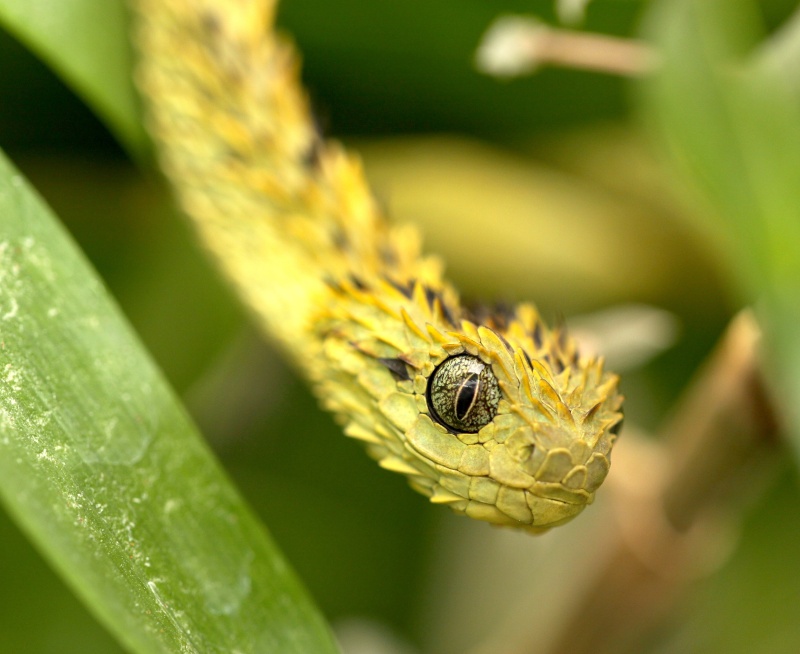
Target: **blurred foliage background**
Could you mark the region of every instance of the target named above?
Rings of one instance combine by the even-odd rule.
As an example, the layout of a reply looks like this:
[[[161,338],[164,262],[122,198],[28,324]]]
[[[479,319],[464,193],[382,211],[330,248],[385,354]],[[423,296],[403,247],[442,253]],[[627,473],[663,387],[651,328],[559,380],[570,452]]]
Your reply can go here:
[[[472,59],[481,35],[498,13],[523,12],[556,23],[554,3],[548,0],[408,0],[402,3],[284,0],[278,22],[294,36],[304,59],[304,76],[323,128],[361,151],[377,194],[396,218],[420,223],[429,250],[441,254],[456,284],[469,299],[533,299],[549,319],[574,316],[622,303],[645,303],[671,311],[681,328],[675,345],[623,378],[627,425],[655,431],[742,301],[732,289],[720,250],[671,181],[641,125],[647,123],[631,81],[587,72],[551,69],[514,81],[499,81],[475,72]],[[546,632],[548,596],[520,599],[534,590],[521,582],[545,575],[557,541],[508,533],[458,519],[409,492],[403,479],[380,470],[319,410],[303,384],[259,336],[205,258],[150,167],[141,136],[123,124],[127,151],[93,110],[51,68],[61,46],[90,48],[100,22],[86,21],[85,30],[46,53],[29,50],[24,32],[0,30],[0,144],[64,221],[191,412],[232,478],[256,509],[345,643],[374,638],[385,651],[463,652],[481,641],[491,615],[504,625],[523,606],[527,622]],[[800,529],[800,499],[794,473],[787,472],[751,501],[731,555],[693,588],[640,651],[795,652],[800,648]],[[7,517],[0,516],[0,650],[6,652],[113,652],[121,650],[47,567]],[[595,0],[580,28],[624,37],[638,35],[650,3],[643,0]],[[561,537],[571,545],[560,556],[574,556],[574,572],[559,583],[580,583],[581,535],[593,508]],[[792,0],[761,0],[759,20],[772,31],[797,7]],[[481,567],[469,585],[464,560]],[[127,44],[119,42],[121,60],[128,56]]]

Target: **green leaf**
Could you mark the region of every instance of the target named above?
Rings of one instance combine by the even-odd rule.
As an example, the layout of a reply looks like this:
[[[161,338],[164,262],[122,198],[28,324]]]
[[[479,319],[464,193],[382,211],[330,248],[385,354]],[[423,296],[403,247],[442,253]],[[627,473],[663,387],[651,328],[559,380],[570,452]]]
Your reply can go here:
[[[59,0],[55,3],[26,0],[0,0],[0,24],[33,51],[59,74],[102,118],[121,142],[132,152],[141,155],[145,152],[147,141],[142,125],[137,97],[131,80],[132,54],[127,35],[127,17],[122,0]]]
[[[330,633],[279,552],[226,477],[82,256],[18,173],[0,156],[0,429],[0,497],[18,523],[93,612],[129,650],[136,652],[336,652]]]
[[[654,4],[648,21],[650,37],[662,53],[664,63],[658,75],[644,86],[644,107],[662,142],[686,177],[711,200],[716,227],[728,242],[728,265],[732,287],[744,303],[755,303],[764,331],[768,362],[767,378],[790,429],[796,452],[800,455],[800,221],[800,109],[784,76],[774,67],[744,56],[758,36],[753,31],[755,6],[743,0],[663,0]]]

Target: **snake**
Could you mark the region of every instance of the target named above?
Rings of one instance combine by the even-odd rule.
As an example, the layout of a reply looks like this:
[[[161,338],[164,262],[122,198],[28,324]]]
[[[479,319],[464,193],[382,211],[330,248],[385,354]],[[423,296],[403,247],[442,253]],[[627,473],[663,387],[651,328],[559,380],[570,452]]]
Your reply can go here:
[[[183,212],[260,327],[274,340],[348,436],[359,440],[382,468],[407,476],[410,486],[435,503],[484,522],[540,533],[571,520],[589,504],[610,470],[610,455],[623,418],[618,376],[605,370],[602,357],[583,355],[563,324],[548,328],[533,303],[467,305],[444,276],[442,260],[425,252],[415,226],[391,222],[368,185],[361,161],[336,141],[322,137],[300,78],[299,56],[289,37],[274,28],[276,3],[271,0],[130,0],[137,60],[135,78],[144,101],[147,127],[155,144],[159,163]]]

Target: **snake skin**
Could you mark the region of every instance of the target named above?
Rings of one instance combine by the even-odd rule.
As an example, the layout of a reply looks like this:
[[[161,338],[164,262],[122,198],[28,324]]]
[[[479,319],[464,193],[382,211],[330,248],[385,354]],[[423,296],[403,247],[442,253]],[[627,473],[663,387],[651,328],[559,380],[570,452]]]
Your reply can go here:
[[[132,0],[139,62],[136,78],[146,102],[149,129],[156,143],[161,164],[183,208],[195,225],[202,239],[264,330],[280,344],[348,435],[361,441],[383,468],[406,475],[412,487],[439,504],[477,519],[539,532],[572,519],[589,504],[609,471],[611,450],[621,418],[617,376],[604,371],[601,359],[581,357],[564,328],[548,329],[530,303],[496,312],[467,310],[444,278],[438,258],[422,255],[419,236],[413,226],[389,224],[370,192],[359,162],[337,144],[320,139],[298,80],[298,60],[290,44],[272,31],[274,3],[264,0]],[[475,356],[490,366],[502,392],[494,419],[475,433],[457,433],[434,420],[426,395],[429,378],[439,363],[460,353]]]

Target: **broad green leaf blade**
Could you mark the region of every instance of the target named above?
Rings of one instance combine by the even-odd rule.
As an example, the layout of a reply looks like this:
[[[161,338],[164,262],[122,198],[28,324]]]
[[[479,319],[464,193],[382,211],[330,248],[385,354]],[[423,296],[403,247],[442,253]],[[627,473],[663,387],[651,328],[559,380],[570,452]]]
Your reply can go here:
[[[800,251],[800,109],[785,78],[761,60],[746,59],[741,53],[753,43],[754,35],[747,30],[757,23],[753,4],[744,0],[663,0],[656,3],[649,18],[650,34],[664,56],[664,67],[644,89],[645,110],[682,171],[712,200],[718,229],[730,240],[729,265],[732,283],[742,301],[756,304],[764,331],[769,368],[766,376],[787,422],[796,452],[800,454]]]
[[[137,97],[131,80],[132,54],[127,35],[127,17],[122,0],[0,0],[0,25],[24,43],[61,76],[98,114],[122,143],[132,152],[141,155],[146,149],[147,139],[142,127]]]
[[[82,256],[18,173],[0,157],[0,417],[0,498],[21,526],[96,615],[132,652],[165,652],[336,652],[329,630],[268,536],[237,494]]]

